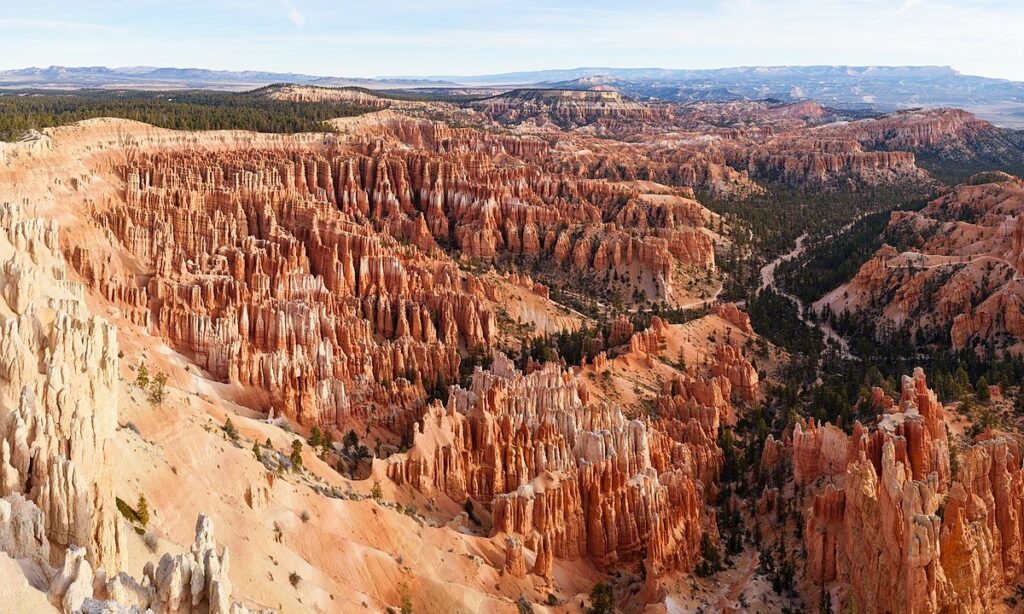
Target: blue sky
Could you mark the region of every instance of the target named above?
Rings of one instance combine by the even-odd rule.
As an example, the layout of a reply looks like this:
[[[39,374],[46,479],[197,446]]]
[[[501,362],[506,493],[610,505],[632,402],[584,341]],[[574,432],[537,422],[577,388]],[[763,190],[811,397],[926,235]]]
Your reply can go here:
[[[815,64],[951,65],[964,73],[1024,80],[1024,0],[706,0],[647,2],[496,0],[379,0],[372,2],[309,0],[98,0],[92,1],[0,0],[0,68],[58,65],[163,66],[266,70],[340,76],[475,74],[583,66],[702,68],[747,65]]]

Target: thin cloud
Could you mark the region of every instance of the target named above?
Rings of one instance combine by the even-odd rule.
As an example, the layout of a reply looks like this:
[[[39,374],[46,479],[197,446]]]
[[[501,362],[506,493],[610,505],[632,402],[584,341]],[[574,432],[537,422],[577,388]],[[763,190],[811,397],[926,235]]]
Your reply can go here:
[[[122,29],[99,24],[95,24],[75,21],[68,21],[44,19],[0,19],[0,27],[6,27],[30,29],[60,30],[69,31],[98,32],[119,32],[123,31]]]
[[[306,24],[306,16],[293,4],[288,0],[282,0],[282,4],[286,7],[289,20],[293,22],[297,26],[301,28]]]

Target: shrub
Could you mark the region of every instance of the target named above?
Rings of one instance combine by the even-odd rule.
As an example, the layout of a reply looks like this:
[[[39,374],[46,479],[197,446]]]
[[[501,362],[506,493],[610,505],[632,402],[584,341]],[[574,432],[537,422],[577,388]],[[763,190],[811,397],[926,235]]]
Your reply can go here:
[[[233,441],[237,441],[239,437],[239,433],[230,418],[228,417],[224,426],[223,429],[226,435]]]
[[[296,470],[302,468],[303,464],[301,452],[302,450],[302,442],[298,439],[292,441],[292,450],[289,456],[289,459]]]
[[[293,571],[289,575],[289,582],[293,587],[297,587],[301,580],[301,576],[297,573]]]
[[[124,518],[131,523],[139,523],[139,518],[137,512],[123,500],[117,497],[115,501],[117,508]]]
[[[615,605],[614,590],[608,583],[600,582],[595,585],[590,594],[590,606],[587,610],[589,614],[613,614],[615,610]]]
[[[380,503],[383,495],[381,487],[379,481],[375,480],[371,489],[371,496],[376,502]]]
[[[400,606],[400,610],[401,614],[413,614],[413,608],[408,585],[403,582],[400,586],[400,593],[401,597]]]
[[[309,512],[307,511],[309,510],[303,510],[301,514],[300,513],[300,517],[303,523],[308,523],[311,517]]]

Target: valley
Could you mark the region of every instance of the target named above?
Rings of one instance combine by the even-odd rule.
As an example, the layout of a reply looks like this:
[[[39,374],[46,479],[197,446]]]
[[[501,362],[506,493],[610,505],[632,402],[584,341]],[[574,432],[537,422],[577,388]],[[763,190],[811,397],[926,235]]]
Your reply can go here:
[[[0,598],[24,611],[224,613],[265,612],[864,612],[1015,611],[1024,570],[1021,287],[1024,181],[1009,172],[1024,160],[1013,133],[956,108],[932,108],[865,114],[812,101],[639,99],[606,83],[584,89],[522,88],[487,95],[346,89],[299,82],[240,93],[192,94],[154,101],[84,92],[10,100],[0,148],[0,566]],[[919,162],[938,151],[948,161],[995,166],[957,182]]]

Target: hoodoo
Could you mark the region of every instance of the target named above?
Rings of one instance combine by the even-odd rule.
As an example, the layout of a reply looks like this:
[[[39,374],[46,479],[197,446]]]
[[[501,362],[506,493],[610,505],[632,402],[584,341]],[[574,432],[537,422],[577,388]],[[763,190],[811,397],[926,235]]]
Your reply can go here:
[[[1006,613],[1024,609],[1024,318],[1024,83],[958,73],[947,61],[995,67],[1012,77],[1022,15],[1004,1],[957,11],[940,3],[745,3],[743,9],[629,5],[462,3],[457,7],[348,4],[341,17],[324,3],[296,0],[238,8],[211,1],[194,10],[159,3],[19,4],[0,17],[0,58],[24,66],[72,60],[123,65],[0,69],[0,612],[79,614],[461,613],[674,614],[683,612]],[[752,67],[719,69],[587,68],[482,75],[367,78],[316,76],[301,71],[325,58],[356,73],[407,73],[414,64],[466,75],[490,64],[571,57],[663,64],[717,32],[742,33],[730,54]],[[901,66],[752,66],[810,50],[864,55],[858,29],[872,32],[871,53]],[[293,67],[289,73],[144,66],[168,59]],[[910,50],[936,66],[906,66],[900,55]]]

